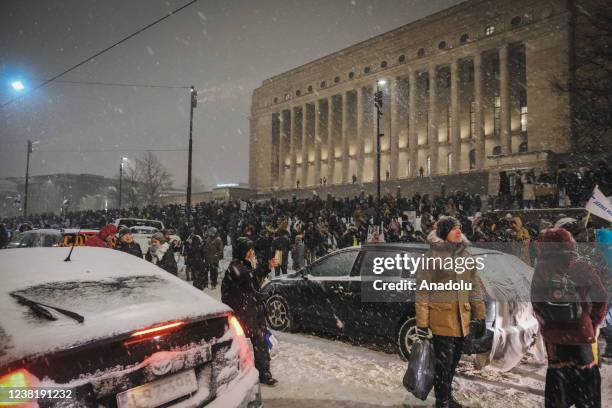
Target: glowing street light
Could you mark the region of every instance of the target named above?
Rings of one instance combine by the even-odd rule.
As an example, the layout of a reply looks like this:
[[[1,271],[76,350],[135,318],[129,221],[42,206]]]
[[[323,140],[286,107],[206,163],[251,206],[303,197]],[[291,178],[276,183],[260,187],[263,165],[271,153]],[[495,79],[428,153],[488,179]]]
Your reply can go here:
[[[25,86],[23,82],[19,80],[14,80],[16,81],[12,81],[10,85],[15,91],[20,92],[25,90]]]

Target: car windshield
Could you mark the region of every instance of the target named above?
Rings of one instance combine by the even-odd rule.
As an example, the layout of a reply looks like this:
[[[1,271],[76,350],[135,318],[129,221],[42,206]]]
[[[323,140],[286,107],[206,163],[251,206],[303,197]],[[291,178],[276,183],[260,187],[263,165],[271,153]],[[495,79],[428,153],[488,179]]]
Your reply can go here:
[[[31,247],[35,246],[36,242],[40,239],[39,238],[38,234],[28,232],[24,232],[17,235],[11,240],[7,246],[9,248]]]

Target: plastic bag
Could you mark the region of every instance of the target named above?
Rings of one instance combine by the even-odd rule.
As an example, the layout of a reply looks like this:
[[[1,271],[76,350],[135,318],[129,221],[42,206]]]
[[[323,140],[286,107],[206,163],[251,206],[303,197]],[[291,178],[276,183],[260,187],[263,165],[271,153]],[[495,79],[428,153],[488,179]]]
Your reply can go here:
[[[416,397],[422,400],[426,399],[433,386],[435,359],[433,347],[429,341],[426,340],[421,342],[416,342],[412,347],[410,354],[409,363],[403,379],[403,386]]]
[[[269,353],[271,358],[273,358],[278,354],[279,346],[278,340],[276,338],[270,330],[268,329],[265,335],[265,339],[269,349]]]

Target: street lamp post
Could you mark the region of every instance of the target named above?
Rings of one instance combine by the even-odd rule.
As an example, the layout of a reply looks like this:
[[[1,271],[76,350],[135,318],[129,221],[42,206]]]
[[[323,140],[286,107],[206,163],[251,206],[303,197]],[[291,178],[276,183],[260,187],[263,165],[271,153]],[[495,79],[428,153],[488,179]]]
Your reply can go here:
[[[383,90],[380,88],[386,84],[386,80],[379,80],[377,83],[376,91],[374,99],[375,105],[377,111],[376,132],[376,172],[377,194],[377,224],[381,223],[381,138],[385,135],[380,130],[380,120],[383,114],[382,110],[383,104]]]
[[[119,183],[119,192],[118,197],[119,195],[118,204],[118,208],[121,209],[122,207],[122,179],[123,167],[125,163],[128,160],[127,157],[122,157],[120,164]]]
[[[27,149],[26,170],[25,179],[24,198],[23,213],[23,217],[26,218],[27,217],[28,203],[28,199],[29,177],[29,170],[30,156],[32,152],[32,148],[33,144],[31,140],[27,140]]]
[[[191,214],[192,175],[192,142],[193,124],[193,112],[195,107],[197,107],[197,92],[193,85],[190,88],[190,120],[189,135],[188,168],[187,182],[186,203],[186,210],[188,213],[188,220]]]

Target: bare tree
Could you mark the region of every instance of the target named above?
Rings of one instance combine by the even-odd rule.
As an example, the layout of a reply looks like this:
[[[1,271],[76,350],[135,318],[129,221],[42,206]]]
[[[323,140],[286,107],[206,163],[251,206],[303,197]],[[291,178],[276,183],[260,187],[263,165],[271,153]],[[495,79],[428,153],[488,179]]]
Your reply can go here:
[[[161,193],[166,190],[172,187],[173,181],[172,177],[163,164],[159,161],[158,157],[151,152],[146,152],[141,158],[136,159],[135,176],[139,183],[139,195],[143,205],[156,205],[160,204]]]

